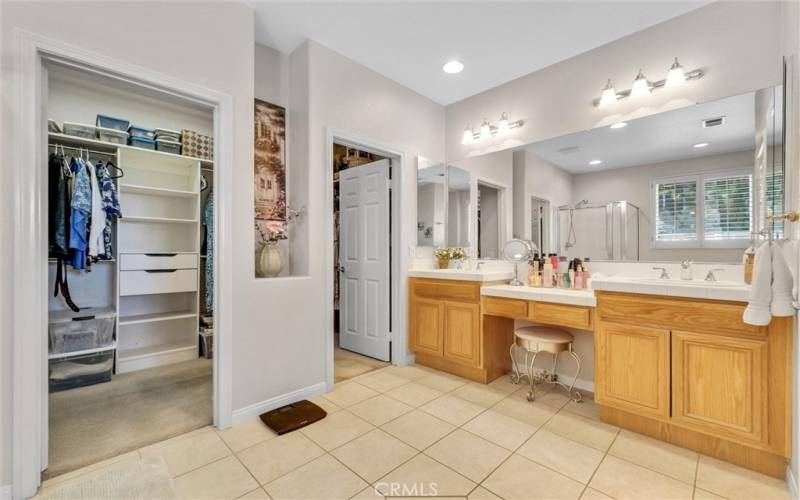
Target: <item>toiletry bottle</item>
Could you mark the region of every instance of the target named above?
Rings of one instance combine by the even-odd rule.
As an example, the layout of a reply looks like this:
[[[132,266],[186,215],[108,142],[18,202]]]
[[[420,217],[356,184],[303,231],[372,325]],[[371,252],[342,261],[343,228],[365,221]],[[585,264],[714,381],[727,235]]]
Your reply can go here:
[[[744,271],[744,282],[747,284],[751,284],[752,280],[754,265],[755,255],[753,246],[750,246],[745,252],[743,257]]]
[[[575,280],[576,274],[574,269],[568,271],[568,277],[567,275],[568,281],[568,288],[576,288],[576,285]]]
[[[575,276],[575,284],[574,288],[579,289],[580,289],[584,288],[583,283],[583,278],[582,267],[579,263],[576,267]]]
[[[542,281],[544,288],[551,288],[553,285],[553,267],[551,262],[549,259],[545,259],[545,263],[543,267],[543,272]]]

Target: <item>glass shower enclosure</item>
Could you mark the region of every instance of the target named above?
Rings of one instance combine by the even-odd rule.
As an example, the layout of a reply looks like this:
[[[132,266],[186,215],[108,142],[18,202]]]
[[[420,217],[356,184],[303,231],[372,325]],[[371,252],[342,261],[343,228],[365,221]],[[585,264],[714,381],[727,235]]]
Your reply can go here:
[[[569,259],[577,258],[598,261],[639,261],[639,207],[627,201],[591,202],[585,200],[577,204],[560,206],[557,210],[557,238],[559,255],[565,256]]]

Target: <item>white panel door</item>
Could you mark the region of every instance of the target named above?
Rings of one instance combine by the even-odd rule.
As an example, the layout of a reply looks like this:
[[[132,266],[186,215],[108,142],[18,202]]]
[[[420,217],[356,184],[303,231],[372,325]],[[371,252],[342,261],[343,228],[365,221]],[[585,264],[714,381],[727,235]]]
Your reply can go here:
[[[382,160],[340,172],[340,231],[339,238],[340,306],[339,310],[340,346],[345,349],[385,361],[390,360],[390,259],[389,160]]]

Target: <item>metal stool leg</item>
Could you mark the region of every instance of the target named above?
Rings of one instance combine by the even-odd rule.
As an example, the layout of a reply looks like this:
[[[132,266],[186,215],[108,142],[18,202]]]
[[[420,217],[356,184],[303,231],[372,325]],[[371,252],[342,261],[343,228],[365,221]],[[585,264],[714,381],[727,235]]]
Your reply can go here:
[[[568,351],[571,357],[576,361],[577,369],[571,385],[568,390],[571,399],[578,403],[582,401],[582,394],[578,391],[573,391],[574,386],[578,378],[581,371],[581,361],[579,356],[574,352],[572,343],[570,343]]]
[[[516,342],[511,344],[509,350],[512,362],[513,370],[510,376],[512,383],[519,384],[521,376],[516,360],[515,353]]]
[[[552,353],[553,359],[552,370],[548,378],[549,378],[548,382],[553,383],[557,382],[558,379],[556,373],[558,357],[559,353]]]
[[[531,357],[530,363],[527,364],[528,374],[530,385],[530,391],[527,396],[527,400],[532,403],[535,399],[535,386],[534,363],[539,351],[535,351]],[[527,360],[527,354],[526,356],[526,362]],[[527,352],[530,353],[530,351]]]

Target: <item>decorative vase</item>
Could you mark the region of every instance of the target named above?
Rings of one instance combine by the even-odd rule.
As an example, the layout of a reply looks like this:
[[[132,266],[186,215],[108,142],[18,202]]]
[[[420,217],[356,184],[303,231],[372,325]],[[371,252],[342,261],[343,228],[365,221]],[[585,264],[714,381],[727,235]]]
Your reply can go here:
[[[447,269],[449,266],[449,259],[438,259],[438,263],[439,269]]]
[[[280,251],[276,242],[267,242],[263,244],[259,254],[257,274],[261,277],[277,277],[282,271],[284,266],[284,262]]]

